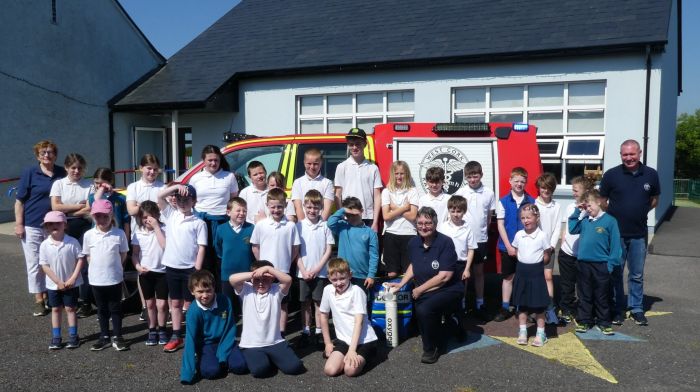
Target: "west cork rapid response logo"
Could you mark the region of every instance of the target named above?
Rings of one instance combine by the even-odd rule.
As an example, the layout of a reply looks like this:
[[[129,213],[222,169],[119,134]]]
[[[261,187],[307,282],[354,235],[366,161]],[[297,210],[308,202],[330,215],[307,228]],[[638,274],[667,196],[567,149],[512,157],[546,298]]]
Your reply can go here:
[[[463,171],[465,164],[469,161],[465,154],[458,149],[454,147],[446,145],[442,145],[431,149],[423,158],[420,163],[420,168],[419,177],[423,192],[427,193],[428,191],[425,179],[425,174],[428,169],[432,167],[441,167],[445,172],[445,183],[443,188],[446,193],[451,194],[455,192],[462,186],[464,178]]]

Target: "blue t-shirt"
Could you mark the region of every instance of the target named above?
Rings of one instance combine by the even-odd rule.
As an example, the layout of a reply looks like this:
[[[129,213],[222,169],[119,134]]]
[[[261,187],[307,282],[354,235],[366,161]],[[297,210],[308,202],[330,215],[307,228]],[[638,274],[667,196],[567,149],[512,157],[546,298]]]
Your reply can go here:
[[[648,231],[647,224],[647,215],[651,208],[651,198],[660,194],[660,186],[657,170],[641,164],[636,172],[630,172],[621,164],[605,172],[600,184],[600,195],[609,199],[607,213],[616,218],[622,237],[641,238],[646,236]]]
[[[24,207],[24,225],[30,227],[40,228],[47,212],[51,211],[50,192],[53,182],[68,175],[62,166],[54,165],[53,176],[50,177],[42,172],[40,165],[36,165],[28,168],[22,173],[17,188],[16,199],[23,203]]]
[[[428,248],[424,247],[422,238],[418,235],[411,239],[408,244],[408,255],[413,269],[414,279],[416,287],[421,285],[435,276],[441,271],[449,271],[454,272],[451,280],[441,287],[441,289],[454,289],[461,290],[459,283],[461,278],[456,272],[457,256],[452,239],[436,231],[436,237]]]

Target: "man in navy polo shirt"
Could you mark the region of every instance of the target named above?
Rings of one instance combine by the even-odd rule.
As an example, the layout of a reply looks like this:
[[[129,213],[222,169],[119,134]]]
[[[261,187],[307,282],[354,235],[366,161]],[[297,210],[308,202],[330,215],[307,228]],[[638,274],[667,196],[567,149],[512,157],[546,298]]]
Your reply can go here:
[[[617,312],[612,319],[614,324],[621,325],[624,319],[624,267],[627,262],[628,270],[628,307],[634,320],[637,325],[647,325],[643,307],[643,276],[647,247],[647,216],[649,211],[657,206],[660,189],[657,170],[640,163],[641,148],[637,141],[630,139],[623,142],[620,149],[622,164],[610,169],[604,173],[600,186],[600,194],[608,200],[607,212],[617,219],[620,230],[623,250],[621,267],[612,271],[612,290],[613,312]]]

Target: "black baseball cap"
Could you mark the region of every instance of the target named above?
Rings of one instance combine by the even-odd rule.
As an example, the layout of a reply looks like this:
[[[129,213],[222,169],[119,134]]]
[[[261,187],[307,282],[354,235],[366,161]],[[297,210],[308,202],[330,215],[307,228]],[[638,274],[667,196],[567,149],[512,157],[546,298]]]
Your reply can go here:
[[[354,138],[361,139],[366,141],[367,137],[367,136],[364,130],[359,128],[351,128],[347,134],[346,139]]]

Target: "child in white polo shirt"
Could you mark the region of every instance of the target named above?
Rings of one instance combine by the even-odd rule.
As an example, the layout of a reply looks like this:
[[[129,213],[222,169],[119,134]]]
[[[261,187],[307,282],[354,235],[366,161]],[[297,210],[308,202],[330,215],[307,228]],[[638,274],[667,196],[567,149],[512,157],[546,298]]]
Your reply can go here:
[[[374,231],[378,233],[381,204],[381,192],[382,184],[380,174],[377,165],[365,159],[364,150],[367,145],[367,136],[364,130],[357,128],[351,128],[346,137],[349,154],[348,159],[338,164],[334,178],[335,186],[335,201],[337,206],[342,206],[342,201],[350,197],[357,197],[363,206],[362,221]]]
[[[557,183],[556,178],[552,173],[542,173],[536,180],[536,184],[539,194],[535,201],[540,213],[539,222],[539,228],[547,235],[550,240],[550,255],[553,255],[560,238],[561,230],[561,207],[559,203],[553,199],[553,194],[556,188]],[[548,291],[551,301],[545,313],[545,320],[547,324],[558,324],[559,320],[556,313],[553,300],[554,295],[553,274],[554,258],[550,262],[545,265],[544,274]]]
[[[440,167],[431,167],[426,171],[425,178],[425,186],[428,192],[419,197],[418,209],[425,207],[430,207],[434,209],[437,214],[439,224],[449,219],[447,206],[447,202],[450,197],[450,195],[444,192],[444,184],[445,178],[444,169]]]
[[[267,205],[270,215],[256,224],[250,239],[254,256],[258,260],[269,260],[275,268],[286,274],[290,271],[291,262],[297,258],[301,242],[296,225],[285,217],[284,212],[287,204],[285,192],[277,187],[268,191],[267,196]],[[287,321],[287,302],[282,304],[280,322],[280,329],[284,335]]]
[[[96,199],[91,206],[91,212],[96,226],[85,233],[82,255],[87,256],[88,266],[88,279],[96,302],[100,329],[100,339],[90,347],[92,351],[100,351],[112,345],[118,352],[129,349],[121,335],[122,319],[122,310],[121,306],[123,274],[123,266],[128,250],[128,243],[126,235],[123,230],[113,225],[114,220],[112,204],[108,199]],[[113,335],[110,344],[109,320],[112,320]]]
[[[164,347],[164,352],[174,352],[181,348],[184,342],[181,332],[183,313],[183,307],[192,302],[193,297],[188,287],[189,276],[196,270],[200,270],[203,264],[207,245],[207,227],[204,221],[194,215],[192,209],[198,197],[195,188],[191,185],[175,184],[164,189],[159,193],[158,204],[161,211],[161,216],[165,224],[166,243],[162,260],[162,264],[166,267],[166,277],[169,295],[171,300],[172,334],[170,340]],[[176,196],[177,210],[168,204],[166,197],[172,194]]]
[[[407,163],[403,161],[394,161],[390,169],[390,177],[387,187],[381,193],[382,215],[384,219],[384,244],[383,261],[386,267],[388,277],[392,278],[404,274],[410,264],[408,253],[408,243],[417,233],[415,224],[418,208],[418,194]]]
[[[319,192],[322,196],[322,210],[320,214],[320,218],[325,221],[330,216],[334,201],[334,191],[333,182],[323,176],[320,172],[323,163],[322,152],[316,148],[311,148],[304,153],[304,160],[305,174],[294,181],[292,187],[292,200],[298,221],[303,220],[305,216],[304,211],[304,200],[306,193],[313,189]]]
[[[265,210],[265,206],[267,190],[267,172],[262,162],[254,160],[248,163],[247,169],[248,175],[251,181],[251,185],[247,186],[240,192],[239,197],[246,201],[247,209],[246,221],[252,224],[255,224],[258,213]]]
[[[456,273],[461,274],[461,279],[465,281],[465,290],[467,281],[471,277],[470,270],[474,257],[475,249],[477,249],[477,244],[470,226],[463,218],[467,212],[467,202],[465,198],[454,194],[448,201],[449,220],[438,224],[437,231],[453,239],[457,256]],[[462,302],[462,308],[465,310],[464,296]]]
[[[52,310],[52,338],[49,348],[53,350],[62,348],[61,331],[62,311],[65,307],[66,316],[69,327],[69,340],[66,347],[70,349],[79,347],[79,339],[77,331],[77,321],[76,310],[79,293],[78,287],[82,284],[81,270],[84,260],[80,258],[81,248],[77,240],[65,233],[66,223],[66,217],[64,213],[59,211],[51,211],[46,214],[43,222],[43,226],[49,237],[41,243],[39,250],[39,263],[46,276],[46,284],[48,295],[48,303]]]
[[[303,321],[304,325],[298,347],[302,347],[308,344],[312,335],[315,341],[321,332],[319,306],[327,280],[327,264],[332,252],[332,246],[335,242],[331,231],[320,217],[324,199],[319,191],[312,189],[305,194],[304,199],[305,218],[296,224],[300,234],[301,242],[299,258],[297,259],[300,299],[302,305]],[[311,334],[311,320],[315,318],[316,326],[315,334]]]

